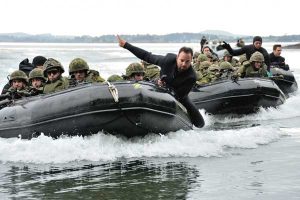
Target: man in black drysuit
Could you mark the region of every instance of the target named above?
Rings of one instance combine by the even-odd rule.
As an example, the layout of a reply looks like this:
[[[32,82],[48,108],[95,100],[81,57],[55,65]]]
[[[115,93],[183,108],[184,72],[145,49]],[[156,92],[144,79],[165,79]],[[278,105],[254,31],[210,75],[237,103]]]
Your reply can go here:
[[[246,55],[247,60],[249,60],[252,54],[257,51],[263,54],[264,58],[264,61],[267,66],[267,70],[270,71],[270,62],[269,55],[266,49],[262,47],[262,38],[259,36],[255,36],[253,39],[253,44],[243,46],[242,48],[236,49],[232,49],[230,45],[227,43],[225,41],[223,45],[222,45],[230,54],[234,56],[238,56],[243,54],[247,54]]]
[[[186,47],[182,47],[179,51],[178,55],[169,53],[165,56],[159,55],[154,55],[151,53],[140,48],[133,46],[118,36],[119,46],[128,50],[140,59],[145,61],[149,63],[157,65],[161,67],[160,75],[165,78],[163,80],[159,79],[157,83],[162,86],[164,85],[174,91],[175,97],[178,101],[184,105],[188,112],[192,122],[196,127],[200,128],[204,126],[204,121],[199,111],[195,106],[188,96],[189,93],[196,81],[196,74],[191,65],[192,61],[193,53],[193,49]]]

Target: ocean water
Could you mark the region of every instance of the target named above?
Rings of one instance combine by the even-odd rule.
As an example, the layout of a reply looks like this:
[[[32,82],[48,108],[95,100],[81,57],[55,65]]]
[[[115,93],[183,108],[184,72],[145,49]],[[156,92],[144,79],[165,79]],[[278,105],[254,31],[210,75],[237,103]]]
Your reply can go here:
[[[166,135],[149,135],[143,138],[128,139],[100,133],[87,137],[66,137],[54,139],[42,135],[31,140],[21,140],[17,138],[0,138],[0,199],[158,199],[300,199],[300,92],[296,91],[280,108],[261,109],[258,113],[236,117],[228,115],[217,116],[207,115],[204,110],[200,110],[206,122],[205,128],[186,131],[171,132]],[[122,74],[130,63],[139,61],[130,53],[114,44],[48,44],[0,43],[0,86],[3,87],[7,82],[6,76],[17,68],[20,61],[26,58],[32,59],[35,55],[42,55],[55,58],[62,62],[68,75],[68,64],[73,58],[81,57],[87,60],[91,68],[99,70],[101,75],[106,78],[113,73]],[[176,53],[180,47],[186,45],[198,50],[200,44],[135,44],[156,54]],[[284,50],[282,54],[300,84],[299,50]],[[263,44],[270,53],[273,43]]]

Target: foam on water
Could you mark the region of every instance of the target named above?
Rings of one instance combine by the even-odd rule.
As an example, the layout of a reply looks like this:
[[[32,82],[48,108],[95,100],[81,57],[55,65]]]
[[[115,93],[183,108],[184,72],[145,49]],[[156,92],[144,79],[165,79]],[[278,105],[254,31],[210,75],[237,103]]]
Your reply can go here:
[[[162,157],[219,157],[230,154],[230,149],[235,148],[257,148],[258,145],[265,144],[278,140],[281,136],[287,134],[278,128],[272,127],[252,127],[236,130],[213,130],[197,129],[189,131],[179,131],[165,135],[152,135],[142,138],[138,138],[128,139],[100,133],[87,137],[64,137],[57,139],[45,136],[40,136],[31,140],[23,140],[15,138],[8,139],[0,138],[0,161],[5,162],[45,163],[63,163],[82,160],[97,161],[113,161],[122,158]]]

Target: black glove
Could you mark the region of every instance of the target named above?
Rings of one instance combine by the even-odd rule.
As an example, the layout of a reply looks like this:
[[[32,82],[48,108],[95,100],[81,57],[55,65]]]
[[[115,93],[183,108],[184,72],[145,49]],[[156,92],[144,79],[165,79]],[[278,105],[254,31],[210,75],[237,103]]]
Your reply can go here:
[[[223,42],[222,47],[227,50],[231,49],[231,48],[230,44],[229,44],[224,41]]]

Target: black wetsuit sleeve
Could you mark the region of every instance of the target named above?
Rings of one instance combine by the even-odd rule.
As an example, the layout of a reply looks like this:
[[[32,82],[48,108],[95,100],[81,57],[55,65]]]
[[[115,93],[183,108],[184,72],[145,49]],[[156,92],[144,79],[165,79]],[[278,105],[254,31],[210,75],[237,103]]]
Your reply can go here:
[[[126,42],[124,46],[124,48],[128,50],[133,54],[140,59],[152,64],[158,65],[159,66],[163,66],[164,62],[165,56],[159,55],[155,55],[145,50],[138,47],[134,46],[127,42]]]
[[[243,47],[239,49],[228,49],[228,51],[231,55],[236,56],[242,55],[242,54],[246,53],[246,49],[247,48]]]

